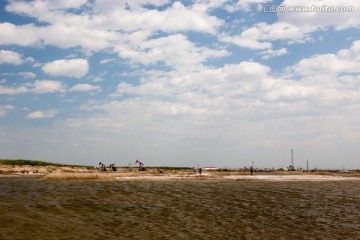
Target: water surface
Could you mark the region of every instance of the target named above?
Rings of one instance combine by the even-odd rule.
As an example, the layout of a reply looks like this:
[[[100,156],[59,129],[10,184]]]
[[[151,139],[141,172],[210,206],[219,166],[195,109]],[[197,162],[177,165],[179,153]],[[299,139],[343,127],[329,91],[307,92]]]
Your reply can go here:
[[[360,239],[360,184],[356,182],[288,182],[237,181],[232,180],[216,181],[137,181],[120,182],[44,181],[39,178],[7,178],[0,178],[0,239],[169,239]]]

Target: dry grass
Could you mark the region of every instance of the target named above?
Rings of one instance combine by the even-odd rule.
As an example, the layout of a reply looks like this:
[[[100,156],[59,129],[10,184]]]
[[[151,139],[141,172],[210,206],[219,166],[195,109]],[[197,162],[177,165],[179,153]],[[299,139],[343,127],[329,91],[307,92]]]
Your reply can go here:
[[[313,172],[307,172],[308,175],[320,175],[335,176],[336,174],[337,173],[327,171],[317,171]]]
[[[140,173],[134,172],[136,173],[128,172],[90,172],[92,173],[86,172],[55,172],[54,173],[50,173],[46,175],[43,179],[48,180],[113,180],[117,177],[132,177],[148,175],[149,176],[155,176],[159,174],[151,173]]]

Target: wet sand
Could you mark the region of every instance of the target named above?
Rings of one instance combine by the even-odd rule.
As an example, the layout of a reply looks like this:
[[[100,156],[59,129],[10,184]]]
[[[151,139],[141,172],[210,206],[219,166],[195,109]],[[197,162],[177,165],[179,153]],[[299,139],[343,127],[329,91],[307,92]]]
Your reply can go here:
[[[227,176],[223,177],[226,179],[241,180],[251,180],[270,181],[360,181],[360,178],[358,177],[353,176],[353,177],[325,175],[280,175],[276,174],[278,175],[261,175],[239,176]]]
[[[149,175],[127,176],[119,176],[114,178],[120,181],[143,180],[204,180],[226,180],[249,181],[360,181],[360,177],[354,176],[325,175],[321,175],[301,174],[298,175],[294,174],[268,174],[246,175],[222,175],[209,173],[205,173],[200,176],[199,174],[183,174],[167,175],[169,174],[158,176]]]

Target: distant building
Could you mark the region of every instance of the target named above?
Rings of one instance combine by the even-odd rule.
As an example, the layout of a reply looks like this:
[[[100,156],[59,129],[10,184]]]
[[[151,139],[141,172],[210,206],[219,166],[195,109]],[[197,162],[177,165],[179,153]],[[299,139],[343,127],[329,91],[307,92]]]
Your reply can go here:
[[[205,166],[201,168],[204,170],[216,170],[219,168],[212,166]]]

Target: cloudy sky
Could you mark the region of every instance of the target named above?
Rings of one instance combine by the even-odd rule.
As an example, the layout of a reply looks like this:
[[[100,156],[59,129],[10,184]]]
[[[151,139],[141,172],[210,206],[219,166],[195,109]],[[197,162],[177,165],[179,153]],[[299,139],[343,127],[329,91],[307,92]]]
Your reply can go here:
[[[13,158],[36,159],[61,163],[95,165],[100,161],[107,164],[126,165],[139,159],[149,166],[190,166],[245,167],[254,162],[257,167],[284,167],[289,165],[293,148],[295,166],[305,167],[308,159],[310,168],[360,168],[360,0],[288,0],[208,0],[186,1],[148,0],[41,0],[25,1],[9,0],[0,2],[0,158]]]

